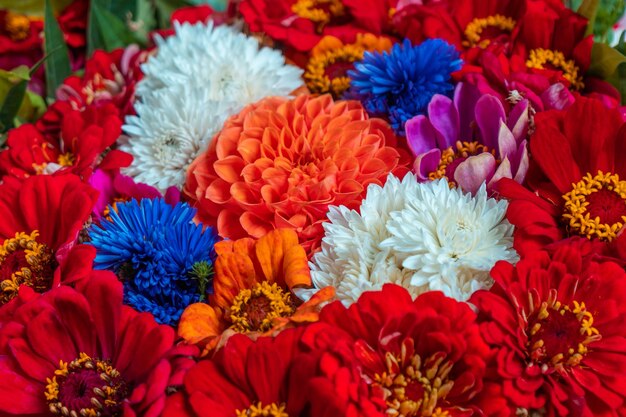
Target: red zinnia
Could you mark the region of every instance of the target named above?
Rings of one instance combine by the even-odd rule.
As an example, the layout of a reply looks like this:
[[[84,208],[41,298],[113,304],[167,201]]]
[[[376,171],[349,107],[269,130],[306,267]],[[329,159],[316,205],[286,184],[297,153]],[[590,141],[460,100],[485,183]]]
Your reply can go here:
[[[323,234],[323,225],[329,205],[343,205],[355,209],[364,197],[368,184],[383,184],[390,172],[400,177],[406,170],[407,158],[401,160],[402,150],[396,149],[396,137],[387,123],[379,119],[371,119],[358,101],[334,101],[329,94],[317,97],[302,95],[292,100],[281,98],[267,98],[247,107],[226,122],[221,132],[214,137],[207,152],[199,156],[190,166],[184,191],[198,209],[197,218],[205,224],[217,224],[219,235],[232,239],[247,237],[259,238],[275,228],[287,228],[296,230],[300,242],[309,255],[318,248]]]
[[[31,286],[38,292],[44,292],[51,288],[56,267],[62,262],[73,245],[83,225],[88,219],[97,198],[97,192],[73,175],[41,176],[29,178],[23,181],[8,177],[0,187],[0,248],[0,305],[5,304],[16,296],[21,285]],[[92,261],[88,259],[77,259],[78,263]]]
[[[483,388],[483,381],[490,352],[480,333],[475,315],[468,305],[447,297],[439,292],[427,292],[413,300],[405,289],[396,285],[386,284],[381,291],[364,293],[356,303],[346,309],[339,301],[325,307],[320,314],[320,323],[327,323],[326,329],[320,324],[311,326],[309,330],[322,334],[341,330],[350,343],[354,360],[369,390],[369,395],[358,394],[358,386],[350,376],[349,366],[336,366],[341,362],[327,357],[325,370],[337,370],[334,375],[328,371],[326,387],[337,385],[337,377],[355,387],[344,400],[352,406],[345,409],[360,409],[360,415],[402,415],[408,417],[427,415],[463,416],[482,415],[476,398]],[[334,336],[327,338],[329,347],[335,350],[342,337]],[[321,391],[324,380],[317,378],[314,386]],[[371,408],[378,410],[378,414],[372,414]]]
[[[492,370],[495,381],[510,404],[510,415],[534,415],[538,413],[548,416],[610,416],[623,415],[625,409],[626,385],[623,381],[623,375],[626,370],[626,331],[623,324],[626,319],[626,272],[614,262],[595,262],[584,256],[576,246],[562,245],[552,256],[545,252],[535,252],[514,266],[504,261],[497,263],[492,272],[495,283],[491,290],[475,292],[470,301],[479,308],[479,320],[485,339],[497,351]]]
[[[299,51],[308,52],[318,43],[323,36],[333,36],[346,43],[355,42],[357,33],[370,33],[380,36],[389,25],[389,16],[397,0],[391,0],[242,0],[239,9],[245,21],[249,25],[251,32],[261,32],[273,39],[282,42]]]
[[[90,176],[94,168],[98,166],[102,169],[112,169],[128,166],[132,159],[127,153],[117,150],[107,151],[116,141],[120,135],[122,122],[118,115],[118,110],[113,104],[109,103],[99,108],[90,107],[83,111],[67,109],[63,116],[59,129],[56,128],[48,132],[43,132],[31,124],[26,124],[9,131],[7,142],[8,148],[0,153],[0,175],[22,178],[34,175],[55,173],[60,170],[72,172],[86,179]],[[49,109],[48,113],[54,111]]]
[[[0,327],[0,415],[53,416],[133,416],[154,417],[159,416],[164,406],[166,390],[171,381],[174,332],[169,326],[158,325],[152,316],[122,305],[123,292],[122,285],[111,272],[94,270],[83,294],[67,286],[60,287],[34,299],[32,293],[23,295],[29,300],[16,299],[21,305],[14,311],[12,319]]]
[[[535,117],[536,130],[530,141],[530,150],[540,174],[527,178],[531,192],[518,184],[504,179],[497,184],[498,191],[510,200],[507,215],[508,220],[516,226],[514,247],[522,255],[570,236],[578,235],[603,242],[611,247],[615,246],[621,258],[625,252],[626,237],[619,237],[626,220],[626,160],[622,157],[626,152],[626,126],[618,109],[607,109],[600,101],[580,97],[570,108],[560,111],[555,110],[540,113]]]
[[[297,417],[304,416],[304,407],[306,403],[306,379],[296,379],[293,369],[303,364],[293,359],[300,351],[298,345],[303,329],[288,329],[273,337],[262,337],[254,341],[244,335],[238,334],[229,338],[225,347],[221,348],[211,360],[202,360],[189,370],[184,379],[184,390],[168,399],[163,417],[177,417],[194,416],[221,417],[246,416]]]

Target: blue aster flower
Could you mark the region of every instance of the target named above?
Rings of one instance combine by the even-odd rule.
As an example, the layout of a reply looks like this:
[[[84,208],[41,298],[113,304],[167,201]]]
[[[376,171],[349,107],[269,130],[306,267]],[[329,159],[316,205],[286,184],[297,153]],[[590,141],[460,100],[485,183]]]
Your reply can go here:
[[[110,210],[110,219],[105,219],[98,225],[93,225],[89,232],[91,243],[97,250],[94,267],[113,271],[124,284],[124,302],[137,310],[152,313],[158,322],[171,325],[176,325],[185,307],[202,299],[207,290],[208,281],[212,273],[212,265],[216,235],[210,227],[204,230],[202,225],[197,225],[192,222],[197,211],[185,203],[179,203],[174,206],[168,204],[162,199],[141,199],[117,204],[115,208]]]
[[[355,64],[355,69],[348,72],[352,84],[346,98],[357,99],[361,101],[370,115],[387,119],[398,134],[404,135],[404,125],[407,120],[419,114],[424,114],[431,99],[436,94],[451,94],[454,87],[451,81],[451,73],[460,69],[462,64],[459,53],[453,46],[440,39],[430,39],[416,46],[412,45],[406,38],[403,43],[394,45],[390,52],[365,52],[363,60]]]

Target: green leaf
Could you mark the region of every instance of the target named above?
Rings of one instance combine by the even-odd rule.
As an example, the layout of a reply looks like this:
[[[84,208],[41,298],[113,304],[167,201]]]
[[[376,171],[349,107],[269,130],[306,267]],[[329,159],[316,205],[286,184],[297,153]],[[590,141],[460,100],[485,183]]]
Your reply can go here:
[[[192,3],[196,5],[207,4],[217,11],[225,11],[228,3],[228,0],[190,0]]]
[[[601,0],[583,0],[582,4],[578,7],[577,13],[587,18],[589,22],[586,31],[586,35],[592,34],[594,29],[595,21],[598,10],[599,5]]]
[[[44,15],[45,7],[45,0],[0,0],[0,9],[7,9],[13,12],[31,16],[40,16]],[[51,0],[51,5],[55,14],[59,13],[74,0]]]
[[[170,26],[170,17],[173,12],[177,9],[184,7],[194,6],[193,0],[156,0],[155,5],[158,17],[158,23],[160,28],[166,28]]]
[[[64,36],[54,16],[50,0],[46,0],[46,4],[44,20],[44,52],[48,58],[45,66],[47,93],[48,99],[54,99],[57,87],[63,83],[64,79],[71,74],[71,69],[68,49],[64,39]]]
[[[109,51],[135,43],[145,45],[145,39],[141,39],[120,18],[100,5],[100,1],[96,0],[92,0],[90,7],[87,38],[88,42],[88,55],[91,55],[97,49],[101,49]]]
[[[589,74],[604,79],[611,77],[616,71],[618,66],[626,62],[626,56],[621,53],[617,50],[604,43],[594,43],[592,53],[591,65],[589,69]]]

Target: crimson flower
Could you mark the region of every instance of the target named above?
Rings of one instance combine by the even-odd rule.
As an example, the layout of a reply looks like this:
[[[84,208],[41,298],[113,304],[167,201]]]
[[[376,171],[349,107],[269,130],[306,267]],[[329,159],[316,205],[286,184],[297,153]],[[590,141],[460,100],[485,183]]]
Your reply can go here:
[[[625,411],[626,387],[622,376],[626,369],[626,331],[623,325],[626,315],[626,273],[618,264],[611,262],[597,262],[583,256],[578,245],[562,245],[551,255],[544,251],[536,252],[518,262],[516,267],[504,261],[498,262],[492,271],[495,284],[490,291],[481,290],[475,293],[469,301],[479,309],[479,321],[485,340],[498,352],[490,368],[494,380],[509,403],[510,415],[534,415],[538,413],[547,416],[619,416]]]
[[[93,270],[83,294],[67,286],[57,288],[41,296],[34,296],[30,290],[22,291],[16,301],[19,305],[8,322],[0,328],[0,415],[49,416],[137,416],[154,417],[159,416],[164,406],[166,390],[174,373],[171,362],[177,355],[173,350],[174,332],[170,327],[157,324],[151,315],[137,312],[122,304],[123,293],[122,285],[111,272]]]
[[[623,157],[626,151],[626,129],[619,110],[606,108],[600,101],[579,97],[570,108],[559,111],[555,110],[539,113],[535,118],[536,130],[530,141],[530,152],[536,165],[534,173],[527,178],[529,190],[516,183],[503,179],[496,185],[497,190],[510,201],[507,213],[508,220],[515,226],[514,246],[521,256],[570,236],[580,236],[599,241],[616,252],[616,257],[625,258],[626,243],[621,232],[626,220],[626,162]]]

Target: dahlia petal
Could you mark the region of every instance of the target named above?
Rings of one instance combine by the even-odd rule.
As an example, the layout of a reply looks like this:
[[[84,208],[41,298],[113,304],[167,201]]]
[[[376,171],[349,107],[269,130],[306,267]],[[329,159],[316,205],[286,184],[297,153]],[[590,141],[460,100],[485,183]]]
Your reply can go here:
[[[43,384],[35,384],[18,374],[12,371],[8,365],[8,358],[0,355],[0,411],[9,415],[45,415],[49,411],[44,399],[43,392],[44,388]],[[48,374],[48,377],[52,374]]]
[[[240,178],[240,174],[242,170],[246,163],[239,157],[231,155],[217,161],[213,165],[213,167],[218,176],[226,182],[233,183],[237,182]]]
[[[271,223],[264,219],[250,212],[246,212],[241,215],[239,221],[241,226],[250,236],[258,238],[263,236],[268,233],[274,228]]]
[[[228,202],[231,198],[231,192],[230,190],[231,184],[227,182],[220,178],[216,178],[205,190],[204,198],[211,200],[218,204],[222,204]]]
[[[439,133],[437,145],[440,149],[444,149],[454,145],[459,138],[459,116],[452,100],[444,95],[435,94],[428,105],[428,111],[429,119],[435,130]]]
[[[483,142],[489,149],[497,149],[498,145],[498,141],[501,123],[506,120],[506,116],[505,111],[499,99],[490,95],[484,95],[477,101],[475,109],[475,115],[477,124],[480,131]]]
[[[481,154],[469,157],[464,161],[458,165],[454,173],[454,180],[464,191],[475,194],[481,186],[483,184],[495,173],[496,163],[495,159],[491,153],[481,153]]]

